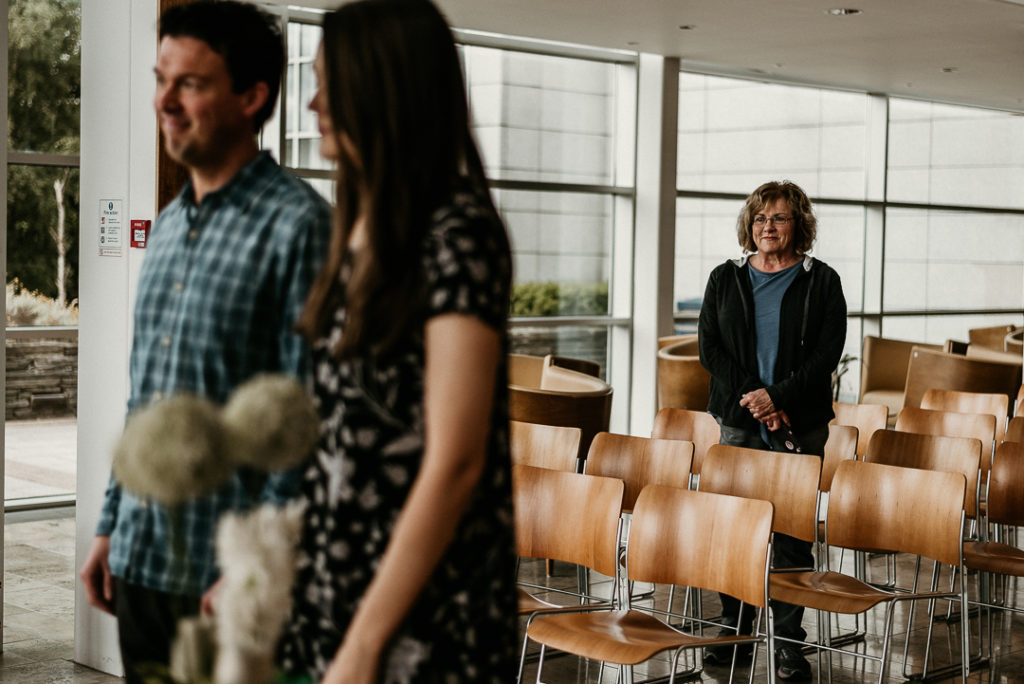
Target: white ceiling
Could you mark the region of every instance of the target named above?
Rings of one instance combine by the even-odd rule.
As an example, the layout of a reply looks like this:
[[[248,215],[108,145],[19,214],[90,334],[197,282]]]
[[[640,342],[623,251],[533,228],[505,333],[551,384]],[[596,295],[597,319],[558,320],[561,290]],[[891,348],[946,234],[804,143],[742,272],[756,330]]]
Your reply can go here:
[[[1021,0],[753,0],[436,0],[454,27],[680,57],[685,68],[833,86],[857,90],[971,104],[1024,112],[1024,9]],[[274,0],[281,4],[326,8],[337,6],[339,0]],[[830,16],[825,10],[839,7],[862,9],[862,15]]]

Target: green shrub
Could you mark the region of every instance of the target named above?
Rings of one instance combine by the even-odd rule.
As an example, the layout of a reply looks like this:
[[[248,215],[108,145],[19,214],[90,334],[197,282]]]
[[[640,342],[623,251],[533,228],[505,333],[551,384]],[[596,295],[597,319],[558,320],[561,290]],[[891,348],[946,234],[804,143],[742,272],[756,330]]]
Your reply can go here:
[[[6,284],[6,325],[10,327],[33,326],[74,326],[78,324],[78,313],[77,302],[72,302],[69,306],[63,307],[54,300],[39,293],[24,289],[19,280],[15,279]]]
[[[527,282],[514,284],[511,299],[511,316],[545,316],[604,315],[608,313],[608,284],[604,282],[600,283],[559,283],[549,282]]]

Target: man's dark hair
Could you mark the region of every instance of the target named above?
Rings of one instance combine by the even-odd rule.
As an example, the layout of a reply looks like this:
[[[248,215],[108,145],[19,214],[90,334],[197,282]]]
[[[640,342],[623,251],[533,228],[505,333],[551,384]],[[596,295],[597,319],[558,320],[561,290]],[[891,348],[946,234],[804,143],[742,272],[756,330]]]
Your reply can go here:
[[[224,59],[232,84],[233,93],[243,93],[262,80],[268,85],[268,100],[254,117],[254,129],[258,130],[272,114],[277,98],[284,66],[284,45],[279,23],[275,17],[251,4],[229,0],[203,0],[167,9],[161,17],[158,37],[188,37],[203,41]]]

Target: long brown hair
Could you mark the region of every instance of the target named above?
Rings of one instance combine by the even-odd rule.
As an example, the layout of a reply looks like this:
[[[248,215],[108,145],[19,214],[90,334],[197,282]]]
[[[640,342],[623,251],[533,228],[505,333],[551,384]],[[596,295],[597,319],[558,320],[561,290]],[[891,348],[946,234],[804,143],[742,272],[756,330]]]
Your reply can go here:
[[[470,133],[468,108],[460,61],[450,29],[437,8],[427,0],[362,0],[344,5],[323,18],[323,44],[328,105],[339,148],[334,232],[325,265],[312,288],[297,327],[310,339],[324,334],[331,322],[329,317],[340,304],[346,307],[345,332],[334,352],[341,358],[365,353],[386,354],[412,327],[424,310],[420,253],[432,213],[461,187],[474,193],[496,216],[479,153]],[[349,248],[349,238],[357,218],[366,219],[368,242],[354,257],[342,302],[337,285]]]

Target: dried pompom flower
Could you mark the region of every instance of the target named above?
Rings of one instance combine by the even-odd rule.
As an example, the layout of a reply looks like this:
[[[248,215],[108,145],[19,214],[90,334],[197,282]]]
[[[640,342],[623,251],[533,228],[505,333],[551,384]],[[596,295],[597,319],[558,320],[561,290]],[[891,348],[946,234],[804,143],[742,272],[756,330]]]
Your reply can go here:
[[[300,502],[293,502],[282,508],[265,504],[244,515],[229,513],[220,518],[216,539],[217,556],[222,575],[221,585],[216,597],[216,640],[218,644],[214,680],[220,684],[247,684],[268,679],[275,646],[291,610],[291,593],[295,578],[296,560],[295,549],[300,539],[305,505]]]
[[[223,420],[235,434],[235,438],[239,444],[238,455],[241,463],[263,471],[283,470],[299,464],[309,456],[318,439],[319,419],[316,410],[303,386],[291,377],[278,374],[262,374],[254,377],[239,387],[230,398],[223,410]]]
[[[223,426],[217,407],[208,400],[190,395],[178,395],[152,404],[132,415],[114,452],[113,465],[114,478],[127,490],[166,505],[171,505],[211,492],[223,484],[236,467],[237,457],[233,452],[236,448]]]

